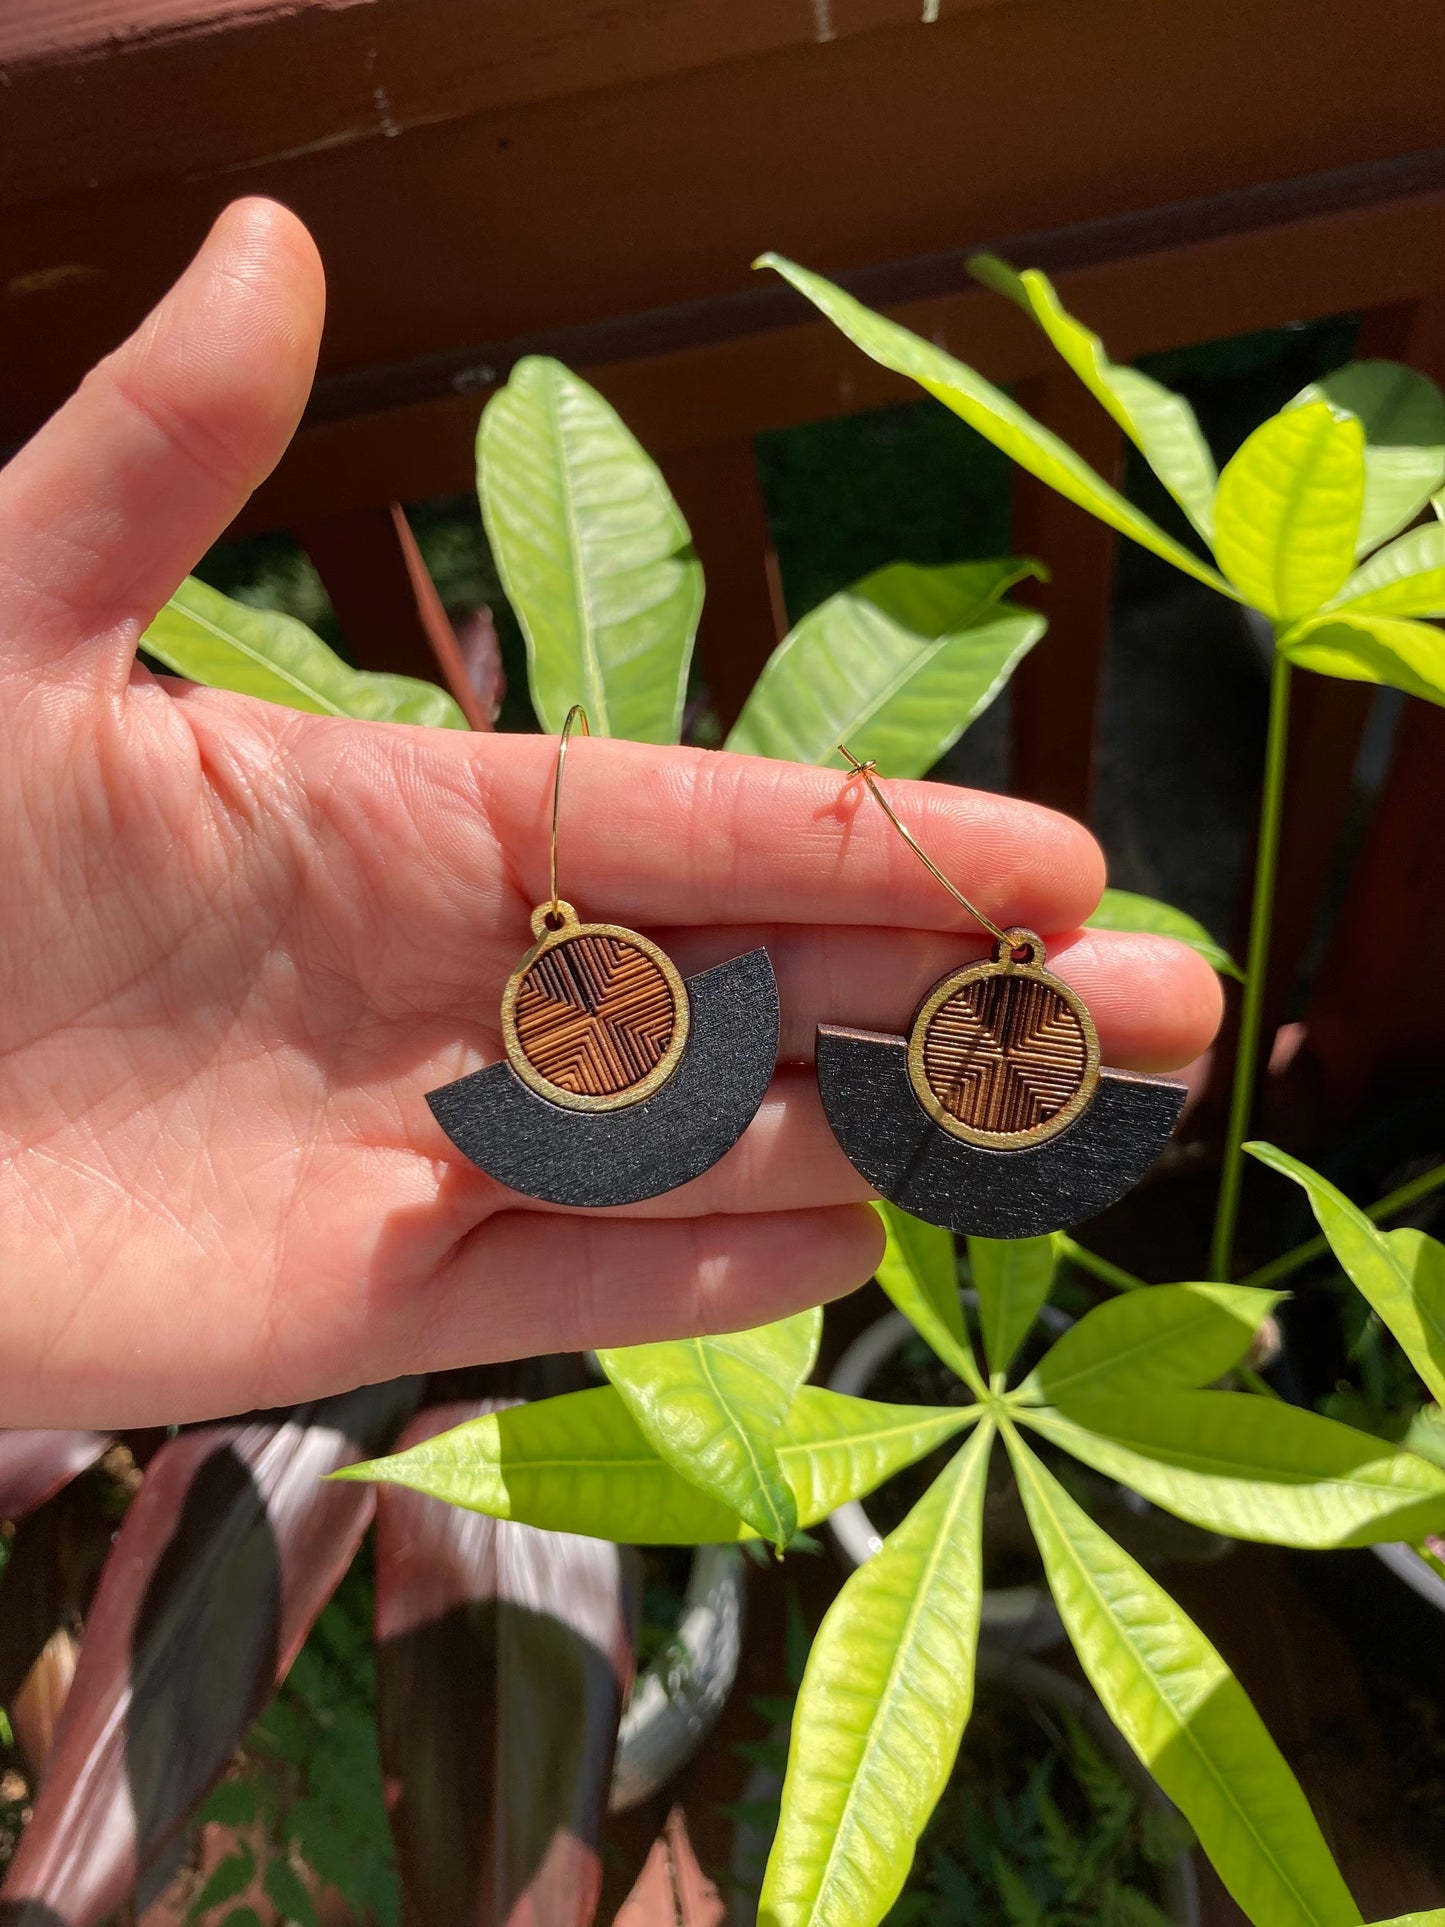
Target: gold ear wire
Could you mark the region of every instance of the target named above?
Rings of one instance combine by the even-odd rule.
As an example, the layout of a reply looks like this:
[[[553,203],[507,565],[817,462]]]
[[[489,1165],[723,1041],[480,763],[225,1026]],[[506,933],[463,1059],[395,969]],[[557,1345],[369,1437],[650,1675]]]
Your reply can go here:
[[[580,723],[584,735],[590,737],[590,725],[584,705],[576,704],[569,709],[560,733],[554,781],[550,852],[550,916],[555,918],[560,914],[561,904],[558,887],[558,834],[563,775],[568,742],[575,724]]]
[[[1012,937],[969,900],[935,864],[900,820],[884,796],[876,780],[876,762],[872,759],[861,761],[849,749],[846,744],[840,743],[837,748],[851,766],[847,781],[861,778],[896,830],[932,875],[967,912],[1007,950],[1011,947]]]

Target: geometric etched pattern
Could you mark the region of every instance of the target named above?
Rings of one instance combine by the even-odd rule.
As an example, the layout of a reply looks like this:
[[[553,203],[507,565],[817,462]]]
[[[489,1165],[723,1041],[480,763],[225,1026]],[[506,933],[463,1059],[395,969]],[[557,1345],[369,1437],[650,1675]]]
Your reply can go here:
[[[637,948],[614,937],[588,934],[569,939],[547,949],[527,970],[519,987],[515,1009],[516,1037],[532,1067],[551,1084],[576,1096],[616,1096],[648,1076],[668,1049],[677,1020],[672,988],[653,960]]]
[[[979,1132],[1006,1134],[1028,1131],[1060,1113],[1085,1082],[1089,1047],[1075,1010],[1047,984],[1030,977],[999,973],[963,986],[934,1013],[923,1040],[923,1074],[939,1103],[960,1122]]]

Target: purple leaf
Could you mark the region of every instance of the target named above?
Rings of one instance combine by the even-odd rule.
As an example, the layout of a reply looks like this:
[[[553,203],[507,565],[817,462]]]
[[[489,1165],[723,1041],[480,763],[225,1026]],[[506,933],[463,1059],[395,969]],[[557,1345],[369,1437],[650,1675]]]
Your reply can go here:
[[[322,1482],[326,1473],[388,1443],[416,1399],[417,1383],[404,1380],[282,1413],[188,1430],[157,1451],[117,1537],[89,1614],[78,1670],[32,1815],[0,1892],[0,1922],[9,1927],[93,1927],[122,1902],[151,1869],[167,1876],[185,1824],[267,1702],[355,1552],[372,1512],[366,1488]]]
[[[0,1430],[0,1520],[17,1521],[99,1459],[111,1442],[106,1434],[89,1431],[37,1430]]]
[[[501,709],[506,689],[506,680],[500,644],[491,609],[484,604],[456,623],[457,641],[470,685],[474,688],[489,726],[494,726]]]
[[[409,1921],[431,1927],[582,1927],[593,1918],[602,1877],[598,1849],[618,1722],[631,1679],[634,1647],[618,1547],[483,1517],[393,1485],[379,1490],[377,1518],[377,1609],[379,1712],[383,1768],[399,1790],[393,1813]],[[411,1423],[400,1442],[405,1447],[516,1399],[496,1396],[430,1406]],[[493,1387],[540,1389],[545,1361],[490,1380]]]
[[[33,1774],[39,1771],[49,1753],[57,1717],[70,1688],[77,1637],[116,1530],[98,1480],[77,1479],[32,1512],[17,1528],[0,1587],[0,1705],[9,1709],[13,1729]]]

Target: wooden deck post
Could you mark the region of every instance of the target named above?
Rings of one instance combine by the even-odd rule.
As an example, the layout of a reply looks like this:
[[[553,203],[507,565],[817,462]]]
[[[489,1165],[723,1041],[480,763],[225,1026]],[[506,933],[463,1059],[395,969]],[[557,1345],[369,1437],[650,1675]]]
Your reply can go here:
[[[1014,594],[1049,617],[1049,633],[1022,663],[1012,679],[1012,763],[1010,787],[1018,795],[1087,820],[1092,802],[1094,749],[1112,604],[1117,538],[1112,530],[1024,472],[1015,470],[1011,543],[1016,554],[1035,556],[1051,568],[1051,582],[1025,584]],[[1122,463],[1122,436],[1117,427],[1071,373],[1062,369],[1019,383],[1016,393],[1021,405],[1071,445],[1108,480],[1116,483]]]
[[[676,451],[662,458],[665,474],[691,531],[706,577],[706,595],[698,637],[699,661],[718,720],[726,731],[738,714],[763,665],[782,633],[783,621],[768,563],[770,539],[751,439],[742,439]]]

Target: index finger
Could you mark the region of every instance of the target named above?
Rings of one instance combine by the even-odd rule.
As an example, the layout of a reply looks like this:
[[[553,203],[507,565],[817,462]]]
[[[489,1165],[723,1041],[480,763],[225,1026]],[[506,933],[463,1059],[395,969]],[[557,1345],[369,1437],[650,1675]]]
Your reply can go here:
[[[585,917],[643,924],[786,922],[969,930],[977,927],[908,848],[861,783],[841,772],[722,752],[576,738],[569,749],[560,812],[559,891]],[[1019,924],[1045,934],[1077,927],[1097,905],[1104,881],[1103,855],[1087,829],[1054,811],[992,794],[924,781],[885,782],[889,802],[932,859],[985,914],[1004,927]],[[446,759],[444,778],[480,800],[516,885],[536,904],[547,896],[555,738],[494,736],[429,744]]]

